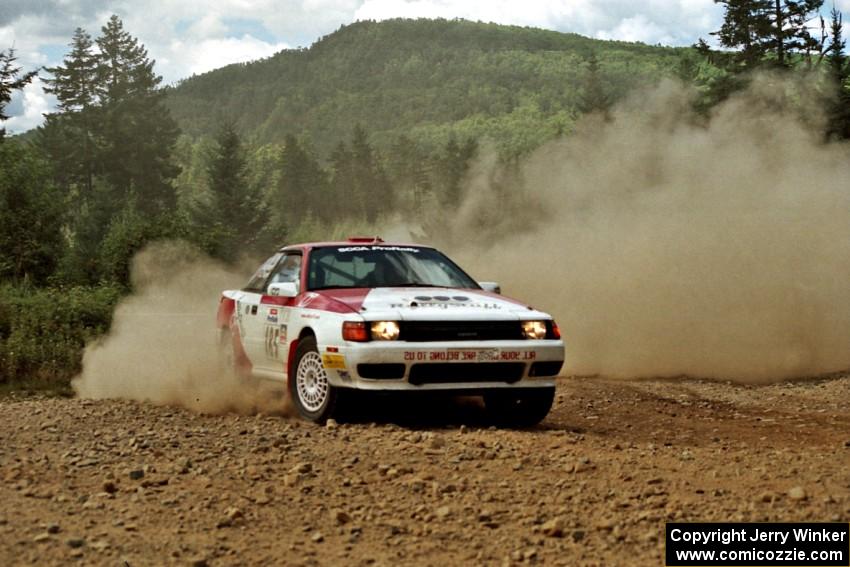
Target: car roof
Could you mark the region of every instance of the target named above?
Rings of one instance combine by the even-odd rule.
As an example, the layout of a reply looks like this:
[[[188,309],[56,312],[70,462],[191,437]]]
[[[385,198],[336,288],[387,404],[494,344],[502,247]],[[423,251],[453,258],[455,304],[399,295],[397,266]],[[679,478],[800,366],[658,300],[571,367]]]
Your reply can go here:
[[[434,247],[417,243],[401,242],[388,242],[378,239],[350,239],[341,241],[325,241],[304,243],[287,245],[280,248],[279,251],[302,250],[307,250],[316,248],[331,247],[354,246],[369,246],[392,247],[408,247],[427,248],[431,249]]]

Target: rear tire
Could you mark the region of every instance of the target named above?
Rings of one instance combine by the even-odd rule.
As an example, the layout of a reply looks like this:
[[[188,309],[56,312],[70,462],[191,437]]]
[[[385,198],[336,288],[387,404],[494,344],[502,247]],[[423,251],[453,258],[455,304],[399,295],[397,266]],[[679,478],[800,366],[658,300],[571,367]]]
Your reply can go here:
[[[520,428],[534,426],[543,420],[549,412],[554,400],[555,388],[546,387],[544,388],[520,388],[493,390],[484,394],[485,410],[490,420],[497,425],[504,427],[515,427]]]
[[[300,415],[306,419],[318,423],[322,423],[337,413],[339,393],[337,388],[331,385],[319,354],[315,337],[307,336],[300,340],[296,349],[292,373],[288,376],[287,383],[289,394]]]

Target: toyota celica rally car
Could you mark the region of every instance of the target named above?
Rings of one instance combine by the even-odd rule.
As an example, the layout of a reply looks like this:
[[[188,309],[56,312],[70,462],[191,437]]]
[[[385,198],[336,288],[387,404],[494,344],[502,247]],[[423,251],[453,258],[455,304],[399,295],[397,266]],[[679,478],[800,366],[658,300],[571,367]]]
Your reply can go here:
[[[442,253],[429,246],[387,243],[378,238],[353,238],[343,242],[311,243],[284,247],[263,263],[243,289],[223,291],[216,318],[229,363],[242,377],[251,375],[285,382],[294,405],[303,417],[320,423],[336,414],[347,392],[354,390],[433,392],[483,396],[485,410],[493,420],[505,425],[526,426],[540,422],[552,407],[556,378],[564,361],[564,347],[558,326],[550,315],[500,295],[496,283],[478,283]]]

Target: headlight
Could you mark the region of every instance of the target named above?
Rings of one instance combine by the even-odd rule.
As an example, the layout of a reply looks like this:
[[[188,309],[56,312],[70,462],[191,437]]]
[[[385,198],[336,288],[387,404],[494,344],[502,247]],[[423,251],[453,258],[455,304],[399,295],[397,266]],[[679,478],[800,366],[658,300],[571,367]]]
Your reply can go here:
[[[371,323],[371,335],[374,340],[395,340],[399,338],[400,331],[398,323],[393,321],[376,321]]]
[[[523,334],[526,339],[545,339],[547,333],[546,326],[544,321],[523,321],[522,326]]]

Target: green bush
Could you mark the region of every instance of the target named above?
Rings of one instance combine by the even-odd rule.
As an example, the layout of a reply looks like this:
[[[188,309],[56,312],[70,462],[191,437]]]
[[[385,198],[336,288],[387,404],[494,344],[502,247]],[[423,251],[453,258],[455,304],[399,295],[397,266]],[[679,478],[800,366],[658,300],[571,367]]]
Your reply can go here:
[[[110,325],[113,311],[121,293],[119,288],[111,286],[37,289],[3,284],[0,288],[0,384],[19,383],[34,386],[67,386],[72,376],[80,371],[83,351],[86,342],[106,332]]]

